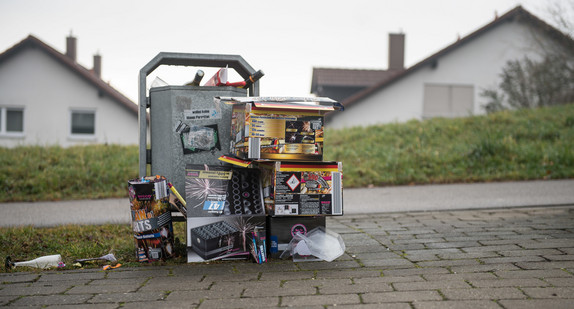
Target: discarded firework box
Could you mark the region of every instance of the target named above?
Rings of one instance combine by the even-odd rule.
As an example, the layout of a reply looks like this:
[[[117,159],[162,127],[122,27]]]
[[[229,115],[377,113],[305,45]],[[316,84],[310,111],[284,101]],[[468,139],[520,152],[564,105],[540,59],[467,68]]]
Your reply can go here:
[[[214,101],[227,103],[232,105],[231,125],[231,142],[230,153],[242,159],[259,160],[259,159],[276,160],[321,161],[323,157],[324,115],[329,112],[343,109],[342,105],[335,101],[328,98],[271,97],[216,97]]]
[[[163,260],[174,256],[174,237],[171,213],[169,210],[169,192],[168,183],[165,177],[161,176],[152,176],[138,179],[128,180],[129,197],[131,209],[132,226],[136,248],[136,259],[141,262]]]
[[[265,213],[260,178],[260,171],[256,169],[237,168],[228,166],[219,166],[188,164],[186,168],[186,183],[185,183],[187,207],[188,262],[198,262],[216,259],[246,259],[252,256],[256,262],[262,262],[261,255],[265,256],[265,252],[259,245],[261,235],[265,236]]]
[[[277,161],[275,162],[257,162],[257,166],[261,171],[263,176],[264,196],[267,213],[271,216],[305,216],[328,215],[343,215],[342,162],[289,162]]]
[[[305,235],[310,231],[318,227],[326,228],[326,216],[312,216],[276,217],[267,216],[267,223],[269,256],[272,258],[279,258],[282,253],[288,248],[289,244],[295,235],[298,233]],[[316,260],[316,258],[310,255],[309,260]]]

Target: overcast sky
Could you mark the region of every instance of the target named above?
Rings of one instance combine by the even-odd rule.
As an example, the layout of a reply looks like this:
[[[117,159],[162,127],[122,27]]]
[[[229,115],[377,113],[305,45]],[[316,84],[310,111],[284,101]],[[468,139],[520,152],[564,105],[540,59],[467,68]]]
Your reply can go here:
[[[492,21],[496,14],[501,15],[519,5],[545,21],[552,22],[548,12],[548,1],[522,0],[355,0],[351,1],[305,0],[274,1],[270,0],[205,0],[199,1],[99,0],[95,1],[73,0],[0,0],[0,53],[5,51],[31,34],[64,54],[66,38],[71,32],[77,39],[77,61],[88,69],[92,68],[93,54],[102,54],[102,78],[137,104],[139,70],[160,52],[178,52],[240,55],[256,70],[261,69],[266,73],[260,82],[262,96],[310,96],[312,67],[374,69],[387,69],[388,33],[404,32],[406,36],[405,66],[410,66],[420,61]],[[197,67],[162,67],[150,74],[148,84],[157,76],[173,85],[180,85],[193,79]],[[206,69],[206,79],[214,72]]]

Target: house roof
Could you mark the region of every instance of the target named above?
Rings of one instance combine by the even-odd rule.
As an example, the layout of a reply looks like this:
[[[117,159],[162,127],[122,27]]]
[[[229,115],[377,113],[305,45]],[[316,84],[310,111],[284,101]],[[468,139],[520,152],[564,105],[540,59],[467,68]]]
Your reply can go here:
[[[560,31],[541,20],[524,9],[520,5],[486,25],[472,33],[464,37],[459,39],[454,43],[412,66],[406,70],[399,72],[388,79],[382,80],[376,84],[359,92],[345,100],[342,104],[346,107],[352,106],[376,92],[396,82],[422,68],[428,66],[436,65],[439,58],[470,42],[483,34],[504,23],[518,20],[526,22],[531,24],[545,32],[549,37],[565,45],[574,50],[574,41]]]
[[[72,59],[56,50],[32,35],[29,36],[0,55],[0,65],[13,56],[28,48],[36,48],[50,56],[92,85],[97,89],[109,97],[114,101],[131,111],[136,115],[138,115],[138,107],[136,104],[100,78],[92,71],[80,65]]]
[[[316,91],[319,86],[335,86],[368,87],[372,86],[379,82],[392,76],[398,72],[403,70],[377,70],[355,69],[318,68],[313,68],[311,90],[312,93]]]

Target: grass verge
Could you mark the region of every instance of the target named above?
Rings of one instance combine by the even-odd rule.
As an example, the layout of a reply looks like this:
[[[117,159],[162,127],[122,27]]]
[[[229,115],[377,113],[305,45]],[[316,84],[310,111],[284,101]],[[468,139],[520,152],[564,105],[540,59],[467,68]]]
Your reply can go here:
[[[501,112],[489,115],[454,119],[437,118],[428,120],[330,131],[325,134],[325,156],[327,160],[342,161],[346,188],[355,187],[418,184],[478,182],[520,180],[557,179],[574,178],[574,104],[553,107]]]
[[[124,266],[159,265],[169,265],[186,263],[185,239],[180,239],[181,235],[185,235],[185,222],[174,222],[174,233],[177,239],[175,243],[176,257],[163,262],[141,263],[137,262],[135,254],[135,246],[131,225],[69,225],[46,228],[20,227],[0,228],[0,256],[3,260],[9,255],[13,261],[30,260],[45,255],[60,254],[66,266],[62,269],[79,269],[74,265],[74,260],[78,259],[99,257],[112,252],[117,260]],[[106,261],[87,262],[84,268],[97,268],[110,263]],[[16,267],[11,271],[30,271],[35,269],[27,267]]]

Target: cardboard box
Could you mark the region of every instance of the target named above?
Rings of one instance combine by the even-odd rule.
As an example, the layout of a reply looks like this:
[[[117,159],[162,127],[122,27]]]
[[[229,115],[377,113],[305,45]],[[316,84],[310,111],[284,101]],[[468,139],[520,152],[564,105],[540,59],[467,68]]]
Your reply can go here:
[[[187,262],[201,262],[209,260],[215,260],[248,259],[252,258],[257,261],[263,249],[256,244],[259,243],[261,234],[265,235],[266,222],[265,221],[265,216],[224,216],[217,218],[187,218],[188,241]]]
[[[194,164],[188,164],[185,171],[186,175],[185,187],[187,208],[187,217],[209,217],[225,215],[265,215],[262,193],[260,171],[252,168],[240,168],[225,166],[204,165]]]
[[[279,258],[288,246],[296,232],[298,232],[304,235],[313,229],[320,226],[325,227],[326,225],[326,216],[318,216],[316,217],[267,217],[267,224],[269,256],[272,258]],[[314,257],[309,255],[309,259],[314,260],[318,259]]]
[[[258,238],[255,234],[265,230],[265,214],[259,170],[221,166],[187,164],[186,169],[187,234],[188,262],[200,262],[213,259],[247,259],[251,256],[257,260],[260,254],[261,248],[256,244]]]
[[[128,188],[131,212],[132,226],[136,250],[136,257],[138,261],[145,262],[163,260],[174,256],[174,237],[171,213],[169,210],[169,191],[166,178],[162,176],[157,177],[148,177],[144,179],[134,179],[128,181]]]
[[[278,160],[321,161],[323,157],[324,115],[329,112],[343,108],[337,101],[326,98],[244,97],[233,98],[229,97],[216,97],[216,101],[232,104],[231,135],[230,153],[242,159],[259,160],[259,159]]]
[[[338,162],[287,162],[277,161],[275,162],[257,162],[257,166],[261,170],[264,189],[263,194],[268,215],[273,216],[305,216],[328,215],[343,215],[342,176],[342,163]]]

